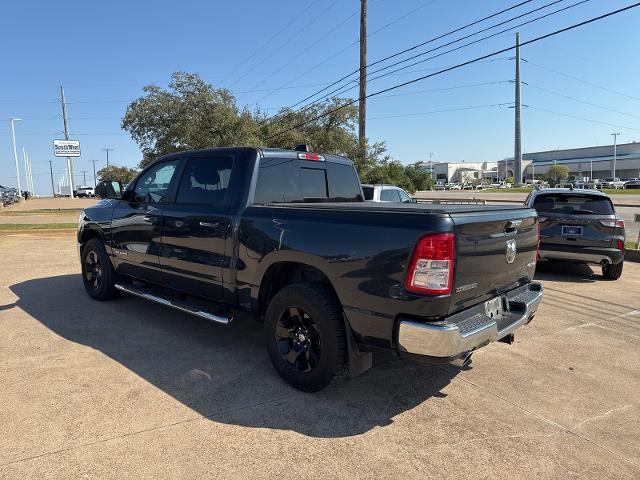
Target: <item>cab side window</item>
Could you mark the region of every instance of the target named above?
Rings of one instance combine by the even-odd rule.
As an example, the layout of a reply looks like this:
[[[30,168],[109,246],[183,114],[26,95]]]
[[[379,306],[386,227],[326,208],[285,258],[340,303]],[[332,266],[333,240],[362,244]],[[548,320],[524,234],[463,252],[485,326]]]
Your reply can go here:
[[[400,198],[398,194],[396,189],[388,188],[386,188],[381,191],[380,198],[381,201],[395,202],[399,202]]]
[[[149,170],[138,179],[134,191],[134,201],[140,203],[156,204],[166,201],[169,191],[171,182],[175,174],[178,164],[178,160],[168,162],[164,162],[157,165]]]

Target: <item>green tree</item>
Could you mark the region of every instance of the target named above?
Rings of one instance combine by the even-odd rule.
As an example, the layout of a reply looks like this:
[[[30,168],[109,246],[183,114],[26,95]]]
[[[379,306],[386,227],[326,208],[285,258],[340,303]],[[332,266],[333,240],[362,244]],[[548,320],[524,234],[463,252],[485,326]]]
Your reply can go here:
[[[138,175],[138,170],[132,168],[120,166],[111,165],[108,167],[103,168],[97,172],[97,176],[99,181],[118,181],[122,183],[129,183]]]
[[[552,165],[547,171],[544,176],[544,179],[548,181],[552,186],[555,186],[568,178],[569,171],[567,166],[561,165]]]
[[[142,168],[159,156],[169,153],[193,149],[230,146],[261,146],[283,148],[291,148],[298,144],[308,144],[313,151],[342,155],[353,159],[362,181],[384,177],[387,183],[393,183],[412,191],[429,185],[427,177],[417,169],[408,170],[400,163],[384,157],[386,146],[384,142],[367,143],[365,158],[360,158],[356,128],[358,117],[357,103],[352,103],[352,99],[333,97],[298,110],[284,108],[271,118],[259,108],[252,111],[238,106],[235,98],[230,91],[222,88],[218,89],[202,80],[197,74],[175,72],[167,89],[154,85],[145,86],[141,97],[129,104],[121,124],[132,136],[143,152]]]

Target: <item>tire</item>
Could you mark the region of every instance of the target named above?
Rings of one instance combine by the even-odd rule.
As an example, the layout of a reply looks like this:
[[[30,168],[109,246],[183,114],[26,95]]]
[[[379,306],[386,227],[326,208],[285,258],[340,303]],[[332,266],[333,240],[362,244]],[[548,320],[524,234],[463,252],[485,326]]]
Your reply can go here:
[[[624,261],[621,261],[617,264],[609,264],[602,268],[604,278],[612,280],[616,280],[620,278],[622,274]]]
[[[341,306],[332,291],[321,283],[301,283],[288,286],[279,291],[272,299],[266,309],[264,330],[268,354],[275,369],[286,382],[297,389],[306,392],[317,392],[338,381],[348,377],[347,348],[347,339]]]
[[[93,299],[101,301],[107,300],[113,298],[117,292],[115,288],[115,272],[102,242],[96,238],[92,238],[84,246],[81,253],[81,261],[82,277],[85,288],[87,292]]]

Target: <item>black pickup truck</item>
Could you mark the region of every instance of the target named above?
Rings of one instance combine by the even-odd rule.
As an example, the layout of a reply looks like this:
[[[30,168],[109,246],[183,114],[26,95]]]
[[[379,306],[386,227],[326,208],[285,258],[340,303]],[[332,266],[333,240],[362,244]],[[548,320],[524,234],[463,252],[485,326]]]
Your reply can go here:
[[[222,324],[250,317],[264,323],[266,346],[274,367],[287,382],[303,391],[318,391],[341,377],[357,375],[371,366],[371,351],[378,349],[434,363],[465,364],[473,351],[495,340],[510,342],[516,329],[532,320],[543,294],[541,285],[532,281],[538,252],[539,227],[535,210],[522,206],[431,205],[410,203],[376,203],[364,201],[362,189],[352,162],[346,158],[303,151],[242,147],[183,152],[160,157],[123,190],[117,181],[99,184],[95,194],[103,199],[81,213],[77,235],[83,280],[87,293],[96,300],[106,300],[121,290]]]

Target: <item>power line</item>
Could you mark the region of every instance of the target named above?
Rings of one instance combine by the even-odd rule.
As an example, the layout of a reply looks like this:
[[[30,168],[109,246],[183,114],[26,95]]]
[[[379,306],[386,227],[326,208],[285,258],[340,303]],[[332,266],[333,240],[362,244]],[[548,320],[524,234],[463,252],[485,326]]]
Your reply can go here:
[[[640,115],[637,115],[625,112],[615,109],[583,100],[552,90],[529,83],[525,83],[525,86],[539,90],[545,92],[567,99],[590,106],[623,115],[635,118],[640,120]]]
[[[488,86],[511,83],[511,80],[500,80],[496,81],[493,81],[462,85],[432,89],[429,89],[412,92],[408,92],[385,95],[381,96],[387,98],[391,97],[404,96],[417,95],[427,93],[432,93],[455,90],[467,88],[471,88],[483,86]]]
[[[406,62],[425,55],[467,39],[471,37],[511,22],[567,0],[555,0],[542,6],[485,28],[439,46],[378,69],[371,72],[373,74],[383,71]],[[526,25],[540,20],[587,2],[592,0],[581,0],[573,4],[513,26],[492,34],[462,45],[455,48],[427,58],[395,70],[389,73],[393,73],[416,65],[466,47],[489,39]],[[382,75],[371,79],[372,80],[383,77]]]
[[[265,83],[275,75],[283,70],[296,60],[307,53],[308,50],[311,49],[321,42],[339,28],[350,20],[357,14],[359,13],[359,10],[354,12],[332,28],[326,32],[312,44],[308,46],[298,54],[292,58],[278,69],[274,71],[268,75],[263,79],[251,88],[255,88]],[[257,102],[258,103],[272,94],[272,92],[261,97]]]
[[[370,82],[399,72],[416,65],[421,64],[439,57],[495,37],[523,26],[540,20],[587,2],[591,0],[581,0],[573,4],[537,17],[481,38],[472,41],[413,63],[396,69],[369,79]],[[554,0],[554,1],[530,11],[512,18],[457,39],[408,58],[370,72],[367,76],[377,73],[410,60],[453,44],[504,24],[566,0]],[[333,90],[314,102],[298,110],[299,111],[303,110],[318,102],[327,98],[332,95],[340,95],[354,87],[347,85]]]
[[[392,91],[459,68],[472,64],[515,49],[515,46],[510,46],[503,49],[495,51],[438,71],[431,74],[426,75],[395,85],[380,90],[367,95],[368,98]],[[640,2],[638,2],[627,6],[583,21],[543,35],[539,36],[527,41],[520,43],[521,47],[526,45],[535,43],[540,41],[578,28],[640,6]],[[267,138],[269,140],[289,131],[299,128],[307,124],[336,112],[359,101],[359,99],[353,99],[340,106],[316,116],[306,121],[281,131]]]
[[[296,39],[312,25],[316,22],[337,4],[338,4],[340,0],[336,0],[331,4],[319,14],[314,16],[312,20],[304,26],[296,31],[293,36],[290,37],[277,48],[270,53],[246,72],[229,85],[229,89],[230,88],[237,83],[253,72],[258,67],[282,49],[286,45],[292,41]]]
[[[517,4],[484,17],[480,19],[434,37],[405,49],[384,57],[371,63],[367,64],[367,69],[368,68],[418,48],[446,37],[495,17],[533,1],[534,0],[526,0]],[[289,107],[293,108],[334,86],[346,79],[359,72],[359,68],[333,82],[326,87],[310,95]],[[303,73],[308,73],[311,69],[305,72]],[[358,43],[359,42],[355,42],[351,45]]]
[[[282,86],[284,87],[306,75],[310,72],[325,64],[330,60],[336,57],[353,46],[359,44],[359,39],[352,42],[333,54],[311,67],[307,69],[295,77],[291,79]],[[434,3],[437,0],[432,0],[422,5],[417,7],[384,25],[370,33],[366,34],[368,38],[397,23],[416,12]],[[270,96],[266,95],[256,101],[259,102]],[[360,68],[349,74],[349,76],[359,72]],[[328,86],[327,89],[336,84],[334,83]]]
[[[513,101],[505,102],[499,103],[478,105],[445,109],[422,112],[392,115],[379,116],[375,117],[370,117],[369,120],[373,120],[394,118],[398,118],[418,116],[423,116],[435,114],[462,111],[486,108],[498,107],[502,107],[512,105]]]
[[[556,111],[530,105],[526,107],[536,110],[566,117],[585,121],[613,127],[636,131],[640,131],[640,128],[635,128],[617,124],[595,120],[584,117],[574,115]]]
[[[286,30],[293,24],[312,7],[318,2],[313,1],[301,11],[290,21],[286,24],[258,48],[252,53],[247,57],[230,72],[219,82],[222,84],[230,77],[237,72],[240,68],[246,64],[281,34]]]
[[[640,101],[640,97],[636,97],[604,86],[569,74],[538,64],[527,59],[526,63],[537,67],[551,72],[564,77],[577,81],[581,83],[589,85],[627,98]]]

